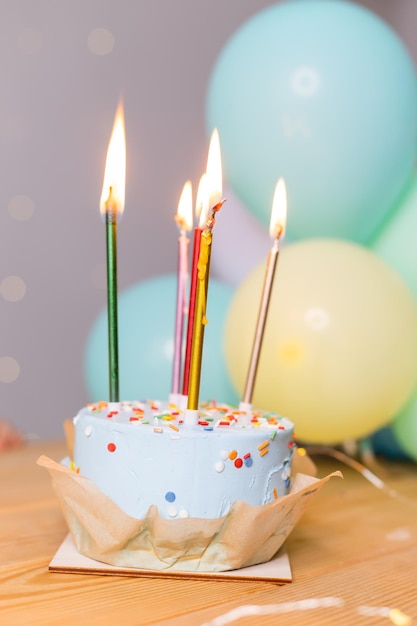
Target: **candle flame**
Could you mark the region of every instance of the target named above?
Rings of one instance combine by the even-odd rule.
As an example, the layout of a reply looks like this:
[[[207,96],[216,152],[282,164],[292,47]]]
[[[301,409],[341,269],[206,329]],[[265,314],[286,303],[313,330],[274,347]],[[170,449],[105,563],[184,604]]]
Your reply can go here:
[[[124,209],[125,199],[126,157],[126,145],[123,107],[121,103],[117,109],[112,132],[108,148],[106,162],[103,186],[100,202],[100,211],[103,216],[110,210],[116,210],[118,214],[122,214]]]
[[[287,205],[286,185],[284,179],[280,178],[277,183],[275,190],[271,214],[269,233],[272,238],[276,239],[284,236],[286,227]]]
[[[179,201],[177,213],[175,219],[180,229],[186,231],[190,231],[192,227],[193,222],[192,199],[192,186],[191,181],[187,181],[184,185]]]
[[[201,177],[198,188],[196,202],[196,215],[199,220],[199,227],[203,229],[206,224],[209,210],[209,195],[208,182],[207,175],[204,173]]]
[[[222,196],[222,165],[220,143],[218,130],[214,129],[212,133],[209,148],[206,175],[207,173],[207,181],[209,197],[209,209],[211,209],[217,205],[221,200]]]

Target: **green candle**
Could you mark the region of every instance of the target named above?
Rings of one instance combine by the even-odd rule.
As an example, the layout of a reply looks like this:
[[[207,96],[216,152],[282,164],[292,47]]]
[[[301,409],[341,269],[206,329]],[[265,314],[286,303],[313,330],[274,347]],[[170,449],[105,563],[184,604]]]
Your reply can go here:
[[[108,342],[109,372],[109,402],[119,402],[119,369],[118,346],[118,306],[117,283],[117,227],[119,214],[123,213],[125,189],[126,153],[123,110],[120,105],[116,116],[107,154],[106,164],[103,188],[100,204],[101,213],[105,219],[106,229],[107,279]]]
[[[109,196],[106,205],[106,240],[107,262],[107,299],[108,321],[108,345],[109,367],[109,398],[110,402],[119,402],[119,371],[118,348],[118,309],[117,284],[117,205],[113,198],[112,186],[109,190]]]

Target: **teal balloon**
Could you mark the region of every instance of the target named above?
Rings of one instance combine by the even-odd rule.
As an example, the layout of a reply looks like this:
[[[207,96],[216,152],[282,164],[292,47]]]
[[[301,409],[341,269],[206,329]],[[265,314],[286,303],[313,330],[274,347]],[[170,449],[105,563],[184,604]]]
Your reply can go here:
[[[372,251],[380,257],[402,277],[412,292],[417,298],[417,259],[415,238],[417,231],[417,176],[414,176],[411,186],[389,220],[385,223],[369,246]]]
[[[120,398],[128,400],[139,399],[155,399],[168,400],[171,386],[173,357],[176,291],[177,279],[175,275],[162,275],[136,284],[120,294],[118,305]],[[214,398],[220,401],[235,404],[237,397],[228,376],[223,351],[223,328],[226,315],[233,292],[231,288],[214,279],[210,279],[207,308],[208,325],[205,330],[200,392],[200,400],[208,400]],[[91,401],[106,400],[109,394],[107,325],[107,310],[103,309],[94,323],[87,340],[84,361],[85,381]]]
[[[402,449],[413,459],[417,461],[417,389],[403,410],[394,420],[391,425],[395,437]]]
[[[369,444],[372,450],[377,456],[381,456],[392,459],[403,459],[405,460],[410,458],[401,446],[397,440],[390,425],[377,430],[369,439]]]
[[[285,177],[288,193],[288,232],[292,239],[320,236],[340,238],[366,243],[395,205],[400,194],[412,175],[417,151],[417,79],[412,59],[394,31],[376,15],[354,3],[324,0],[299,0],[271,6],[252,17],[232,36],[218,57],[209,82],[206,106],[208,132],[217,126],[220,136],[225,176],[228,184],[247,208],[265,225],[269,224],[273,193],[279,176]]]

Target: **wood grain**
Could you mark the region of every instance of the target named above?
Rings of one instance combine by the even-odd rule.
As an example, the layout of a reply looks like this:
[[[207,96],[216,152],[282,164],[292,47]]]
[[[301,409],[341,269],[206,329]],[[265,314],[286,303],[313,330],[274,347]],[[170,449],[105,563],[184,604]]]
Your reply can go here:
[[[346,479],[330,481],[307,512],[287,542],[293,574],[293,583],[282,585],[263,582],[141,579],[125,577],[49,573],[48,564],[67,532],[66,526],[46,472],[34,464],[38,456],[44,453],[58,460],[66,454],[64,442],[41,442],[0,455],[0,623],[5,626],[28,625],[125,625],[196,626],[208,623],[241,605],[275,606],[277,611],[287,607],[287,613],[238,618],[239,626],[283,624],[346,625],[359,624],[388,626],[394,622],[386,615],[362,615],[363,607],[377,611],[384,607],[400,610],[417,624],[417,465],[409,463],[384,463],[387,484],[394,493],[377,489],[356,472],[332,460],[317,459],[320,477],[340,468]],[[303,608],[299,601],[326,597],[336,598],[339,606]]]

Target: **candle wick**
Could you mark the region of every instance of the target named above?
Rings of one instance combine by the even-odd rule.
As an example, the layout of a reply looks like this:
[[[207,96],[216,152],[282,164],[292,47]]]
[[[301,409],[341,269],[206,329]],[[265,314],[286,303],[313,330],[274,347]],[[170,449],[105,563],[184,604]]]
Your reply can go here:
[[[205,228],[211,231],[213,229],[216,219],[215,221],[215,216],[217,212],[221,209],[226,200],[224,199],[220,201],[211,209],[211,210],[210,214],[207,220],[206,226]]]
[[[110,217],[115,218],[117,214],[118,210],[117,206],[117,201],[113,190],[113,186],[109,186],[109,194],[105,204],[106,212],[107,216]]]
[[[278,240],[283,236],[284,232],[284,228],[282,224],[277,224],[276,229],[275,236],[274,234],[274,239],[278,239]]]
[[[184,218],[180,215],[176,214],[174,216],[174,220],[175,220],[180,230],[181,234],[183,237],[186,231],[186,222]]]
[[[113,188],[111,185],[109,188],[109,194],[107,199],[106,204],[109,204],[114,202],[114,197]]]

